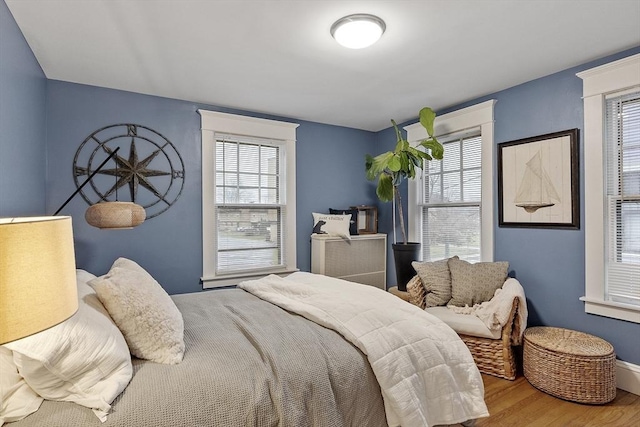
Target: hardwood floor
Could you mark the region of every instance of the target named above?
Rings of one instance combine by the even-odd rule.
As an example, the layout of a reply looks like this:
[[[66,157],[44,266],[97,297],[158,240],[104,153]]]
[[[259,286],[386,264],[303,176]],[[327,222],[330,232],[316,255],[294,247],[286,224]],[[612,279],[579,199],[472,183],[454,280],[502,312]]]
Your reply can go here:
[[[476,420],[474,427],[523,427],[527,426],[540,427],[640,427],[640,396],[618,389],[616,397],[613,401],[605,405],[589,405],[574,403],[553,397],[531,386],[524,376],[519,375],[515,381],[509,381],[482,374],[485,386],[485,398],[491,417]]]

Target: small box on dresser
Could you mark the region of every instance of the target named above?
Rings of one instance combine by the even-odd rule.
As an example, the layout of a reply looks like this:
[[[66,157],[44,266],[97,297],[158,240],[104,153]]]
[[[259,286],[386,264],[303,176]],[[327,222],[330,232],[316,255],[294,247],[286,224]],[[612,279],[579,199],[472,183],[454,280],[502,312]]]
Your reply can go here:
[[[315,234],[311,236],[311,272],[364,284],[370,285],[386,290],[386,253],[387,245],[385,233],[370,234],[351,236],[351,241],[338,237],[331,237],[324,235]]]

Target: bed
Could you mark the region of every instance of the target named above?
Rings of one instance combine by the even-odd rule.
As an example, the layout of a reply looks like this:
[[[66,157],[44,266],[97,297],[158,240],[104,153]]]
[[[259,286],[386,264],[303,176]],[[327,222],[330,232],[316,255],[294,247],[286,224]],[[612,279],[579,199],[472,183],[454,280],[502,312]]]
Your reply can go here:
[[[102,426],[363,426],[373,427],[399,423],[389,419],[389,407],[370,359],[358,346],[339,333],[295,313],[293,309],[285,309],[246,290],[237,288],[171,296],[171,299],[181,314],[184,324],[184,355],[179,364],[167,364],[131,357],[132,375],[126,387],[113,401],[103,423],[90,408],[71,402],[44,400],[37,411],[19,421],[5,424],[12,427],[51,426],[79,427]],[[469,370],[465,355],[465,379],[458,380],[461,395],[473,389],[472,413],[463,401],[458,409],[460,396],[446,397],[451,404],[447,410],[456,418],[452,423],[487,415],[482,397],[483,389],[479,373]],[[430,391],[438,400],[451,389],[434,383]],[[375,289],[377,296],[384,297],[386,292]],[[309,276],[297,276],[324,280],[306,272]]]

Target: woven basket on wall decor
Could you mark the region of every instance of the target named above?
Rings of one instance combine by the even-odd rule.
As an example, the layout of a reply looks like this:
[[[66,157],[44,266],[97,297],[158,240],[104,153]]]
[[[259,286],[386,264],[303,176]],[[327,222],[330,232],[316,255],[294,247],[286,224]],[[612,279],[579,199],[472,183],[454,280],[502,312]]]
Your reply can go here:
[[[137,204],[130,202],[124,202],[114,201],[112,202],[103,202],[97,203],[89,207],[85,213],[85,220],[92,226],[102,229],[119,228],[133,228],[143,223],[146,217],[146,213],[143,207]]]

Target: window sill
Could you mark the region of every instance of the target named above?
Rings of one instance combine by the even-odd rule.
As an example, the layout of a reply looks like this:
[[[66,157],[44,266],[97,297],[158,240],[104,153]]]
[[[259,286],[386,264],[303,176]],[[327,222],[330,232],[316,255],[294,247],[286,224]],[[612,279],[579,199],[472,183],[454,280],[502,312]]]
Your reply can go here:
[[[585,303],[585,311],[590,314],[594,314],[598,315],[636,323],[640,323],[640,307],[619,303],[607,301],[586,297],[578,298]]]
[[[272,274],[283,276],[299,271],[298,269],[294,269],[290,270],[280,270],[268,271],[252,274],[229,275],[213,277],[212,276],[206,277],[201,277],[201,279],[203,289],[210,289],[222,287],[227,287],[236,285],[241,282],[247,280],[256,280]]]

